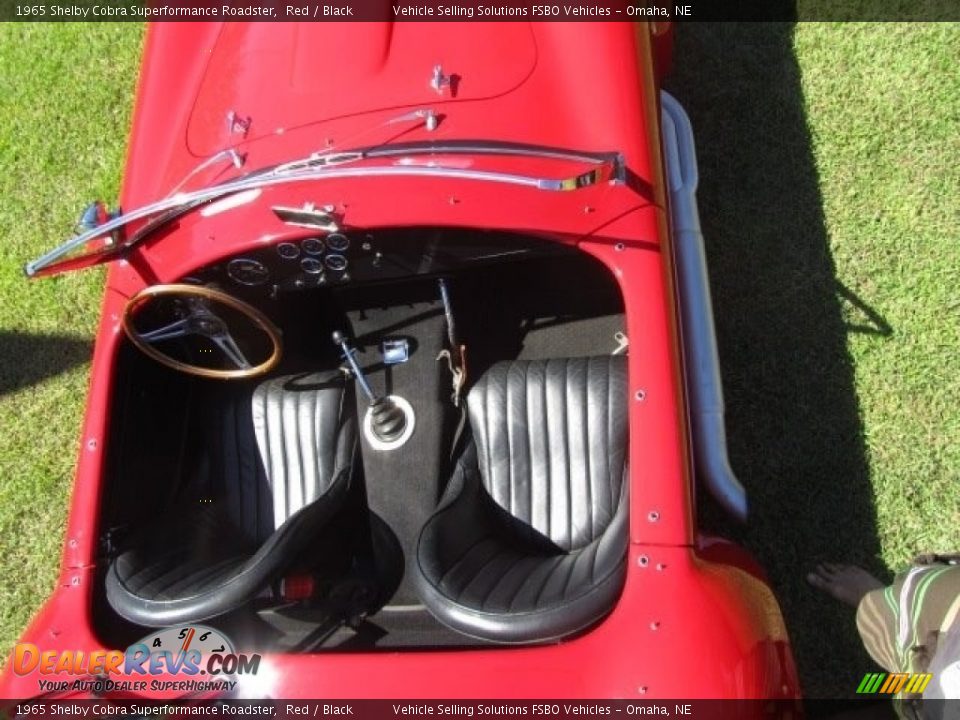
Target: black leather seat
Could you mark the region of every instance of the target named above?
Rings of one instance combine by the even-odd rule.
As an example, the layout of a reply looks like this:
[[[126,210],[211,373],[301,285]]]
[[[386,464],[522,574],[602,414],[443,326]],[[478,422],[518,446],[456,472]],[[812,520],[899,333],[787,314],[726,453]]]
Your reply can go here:
[[[331,372],[275,378],[260,384],[251,394],[224,396],[214,405],[206,445],[205,489],[171,507],[134,538],[110,565],[106,580],[107,600],[120,616],[141,625],[160,626],[197,621],[233,610],[252,599],[304,554],[313,551],[312,542],[346,497],[358,448],[354,400],[342,373]]]
[[[468,395],[468,408],[473,440],[464,451],[439,506],[423,528],[418,544],[416,583],[425,605],[442,623],[471,636],[507,643],[553,640],[586,628],[612,610],[625,580],[628,537],[626,496],[627,396],[625,357],[610,356],[498,363],[485,373]]]

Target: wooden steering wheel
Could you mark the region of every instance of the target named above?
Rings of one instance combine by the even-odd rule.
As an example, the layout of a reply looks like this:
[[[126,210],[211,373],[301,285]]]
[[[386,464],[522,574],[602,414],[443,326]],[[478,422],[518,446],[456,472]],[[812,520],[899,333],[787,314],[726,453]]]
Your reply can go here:
[[[200,377],[224,379],[242,379],[264,374],[276,366],[282,355],[281,331],[258,309],[221,291],[200,285],[180,284],[163,284],[146,287],[129,300],[123,312],[122,326],[129,340],[147,356],[173,369]],[[156,344],[185,337],[202,338],[217,348],[222,356],[233,368],[209,367],[182,360],[158,348]],[[266,358],[256,364],[252,363],[233,337],[227,323],[211,307],[218,304],[235,312],[269,340],[269,347],[264,354]],[[138,329],[133,320],[159,298],[173,299],[178,310],[173,321],[149,331]]]

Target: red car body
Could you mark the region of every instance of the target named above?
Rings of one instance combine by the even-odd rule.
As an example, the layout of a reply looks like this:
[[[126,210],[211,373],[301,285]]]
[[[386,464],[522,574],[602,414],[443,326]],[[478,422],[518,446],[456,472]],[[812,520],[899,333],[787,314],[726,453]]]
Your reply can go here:
[[[227,147],[244,155],[244,173],[327,148],[338,150],[391,140],[420,141],[483,139],[598,152],[619,151],[631,176],[626,184],[595,184],[572,193],[539,193],[528,188],[432,178],[372,177],[325,180],[319,194],[354,226],[368,228],[430,224],[523,231],[577,246],[606,264],[618,282],[626,304],[627,335],[642,339],[643,352],[629,354],[630,542],[626,583],[616,608],[595,628],[570,640],[533,647],[266,655],[273,697],[410,698],[797,698],[800,689],[785,628],[774,594],[746,552],[729,542],[702,537],[696,526],[694,473],[661,135],[659,86],[670,50],[669,27],[626,23],[160,23],[149,27],[120,202],[126,211],[169,195],[199,163]],[[105,457],[121,319],[127,299],[148,285],[175,282],[199,266],[258,246],[303,237],[308,231],[284,225],[268,208],[273,203],[295,206],[318,198],[318,187],[303,183],[267,188],[258,200],[219,214],[188,213],[109,265],[59,581],[21,640],[46,648],[90,651],[104,646],[91,618]],[[36,696],[36,679],[6,670],[0,690],[4,697]],[[231,178],[238,170],[215,163],[189,179],[197,187]],[[439,94],[429,81],[437,63],[458,81],[456,91]],[[510,169],[535,175],[558,170],[541,159],[517,158]],[[440,122],[434,131],[402,118],[424,106],[436,110]]]

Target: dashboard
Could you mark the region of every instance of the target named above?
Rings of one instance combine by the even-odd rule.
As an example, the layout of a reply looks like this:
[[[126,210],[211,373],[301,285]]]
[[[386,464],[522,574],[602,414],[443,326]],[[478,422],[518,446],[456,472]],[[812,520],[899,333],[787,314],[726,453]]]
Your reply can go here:
[[[437,228],[399,228],[373,231],[352,231],[312,234],[290,239],[226,259],[202,269],[194,276],[203,282],[216,282],[224,287],[248,290],[260,289],[271,295],[327,286],[388,281],[409,277],[444,274],[489,263],[575,253],[573,246],[524,235],[499,231]]]

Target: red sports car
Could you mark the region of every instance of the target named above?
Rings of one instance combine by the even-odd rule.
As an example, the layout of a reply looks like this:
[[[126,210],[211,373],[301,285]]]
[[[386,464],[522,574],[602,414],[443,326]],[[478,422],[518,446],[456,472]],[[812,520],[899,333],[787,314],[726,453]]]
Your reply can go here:
[[[95,202],[83,213],[80,234],[25,267],[31,278],[109,262],[60,582],[16,649],[0,687],[6,697],[109,695],[181,697],[183,688],[216,692],[214,659],[231,682],[222,697],[459,698],[796,698],[800,689],[778,604],[758,568],[738,546],[697,532],[694,497],[702,487],[733,517],[746,518],[747,500],[727,461],[721,387],[696,199],[697,169],[691,127],[683,108],[659,87],[670,57],[670,27],[659,23],[160,23],[148,29],[119,210]],[[171,683],[139,685],[141,676]]]

